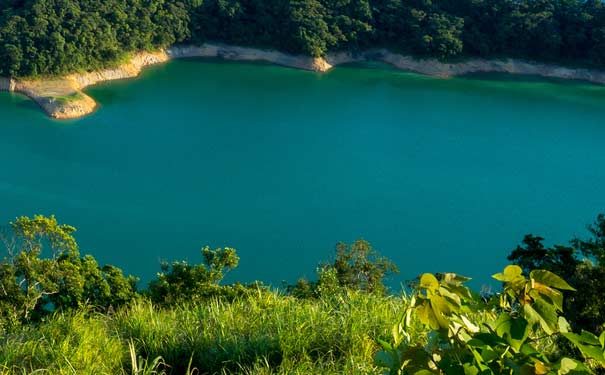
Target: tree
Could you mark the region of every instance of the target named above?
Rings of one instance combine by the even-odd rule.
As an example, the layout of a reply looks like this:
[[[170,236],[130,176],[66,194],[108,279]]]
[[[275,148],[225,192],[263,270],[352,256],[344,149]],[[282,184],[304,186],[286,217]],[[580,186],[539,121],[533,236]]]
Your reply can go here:
[[[290,25],[293,38],[293,52],[300,52],[315,57],[319,57],[324,55],[330,47],[336,44],[336,37],[330,34],[329,27],[325,18],[327,11],[320,1],[316,0],[292,0],[290,3]]]
[[[388,258],[379,256],[372,248],[369,242],[359,239],[350,245],[340,242],[335,246],[336,257],[332,263],[322,263],[317,270],[318,281],[312,282],[302,279],[298,280],[296,285],[287,287],[292,295],[303,298],[332,294],[344,289],[358,290],[370,293],[383,293],[387,290],[383,280],[388,275],[399,272],[397,268]]]
[[[132,276],[124,277],[120,269],[110,266],[100,267],[95,259],[91,256],[80,257],[77,243],[73,235],[76,229],[71,226],[59,223],[54,216],[46,217],[39,214],[32,218],[21,217],[4,230],[0,237],[5,248],[5,255],[0,265],[0,315],[5,324],[11,325],[20,322],[34,321],[56,310],[75,308],[88,305],[103,309],[124,304],[131,300],[135,294],[136,279]]]
[[[202,299],[207,297],[234,294],[237,288],[222,287],[218,286],[225,273],[237,267],[239,260],[235,249],[226,247],[212,250],[207,246],[201,249],[203,264],[191,265],[184,261],[169,263],[164,261],[161,265],[161,272],[157,274],[157,279],[149,283],[148,294],[153,302],[161,304],[168,305],[188,300]]]

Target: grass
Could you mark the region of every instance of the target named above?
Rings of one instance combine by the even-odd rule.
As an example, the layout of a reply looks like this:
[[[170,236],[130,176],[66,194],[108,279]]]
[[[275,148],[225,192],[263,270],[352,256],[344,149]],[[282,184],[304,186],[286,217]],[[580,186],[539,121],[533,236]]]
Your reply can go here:
[[[77,101],[84,99],[84,95],[78,91],[74,91],[73,93],[65,95],[52,96],[51,98],[60,104],[66,104],[70,102]]]
[[[373,358],[378,348],[376,338],[388,339],[393,325],[407,302],[404,298],[350,292],[315,300],[301,300],[267,291],[259,292],[233,301],[212,300],[169,308],[160,308],[143,299],[112,314],[98,314],[83,310],[73,313],[59,314],[35,327],[25,326],[3,337],[0,342],[0,373],[8,375],[41,373],[56,374],[151,374],[155,372],[169,374],[359,374],[381,373],[379,369],[373,366]]]

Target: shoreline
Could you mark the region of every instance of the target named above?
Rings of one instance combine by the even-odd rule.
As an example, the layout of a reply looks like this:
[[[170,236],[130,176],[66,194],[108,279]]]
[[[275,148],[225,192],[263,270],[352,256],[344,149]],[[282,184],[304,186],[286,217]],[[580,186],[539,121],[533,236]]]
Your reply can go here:
[[[100,82],[137,77],[144,67],[165,62],[174,59],[199,57],[204,58],[217,58],[236,61],[262,61],[293,68],[319,72],[326,72],[338,65],[357,62],[376,61],[387,63],[398,69],[435,77],[445,78],[473,73],[505,73],[571,80],[580,80],[595,84],[605,85],[605,71],[582,68],[568,68],[551,64],[533,63],[516,59],[489,60],[483,59],[471,59],[456,63],[446,63],[433,59],[416,59],[410,56],[397,54],[384,49],[373,49],[359,53],[343,52],[330,53],[324,58],[314,58],[309,56],[293,55],[273,50],[262,50],[254,48],[207,43],[200,46],[173,46],[157,52],[142,52],[134,54],[128,62],[117,67],[93,72],[71,74],[57,78],[33,80],[22,80],[0,77],[0,90],[24,94],[36,102],[50,117],[58,119],[69,119],[80,118],[93,112],[97,106],[96,101],[81,90]]]

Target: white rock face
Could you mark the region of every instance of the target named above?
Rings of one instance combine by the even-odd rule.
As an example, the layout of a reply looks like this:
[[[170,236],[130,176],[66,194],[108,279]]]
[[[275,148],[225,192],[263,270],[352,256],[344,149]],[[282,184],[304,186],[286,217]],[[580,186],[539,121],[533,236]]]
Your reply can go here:
[[[14,80],[10,78],[0,77],[0,91],[14,91],[15,86],[15,82]]]

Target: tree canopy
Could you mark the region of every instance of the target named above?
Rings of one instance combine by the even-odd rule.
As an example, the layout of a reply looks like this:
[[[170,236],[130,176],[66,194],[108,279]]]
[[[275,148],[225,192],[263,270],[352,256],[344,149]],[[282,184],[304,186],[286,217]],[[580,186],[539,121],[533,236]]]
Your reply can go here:
[[[353,50],[383,47],[410,54],[448,59],[467,56],[484,57],[516,57],[549,62],[559,62],[602,67],[605,63],[605,8],[601,0],[368,0],[36,0],[10,0],[0,2],[0,75],[21,76],[53,75],[95,69],[118,63],[130,53],[141,50],[151,50],[177,43],[200,43],[206,41],[216,41],[240,45],[272,48],[292,53],[319,56],[335,50]]]

